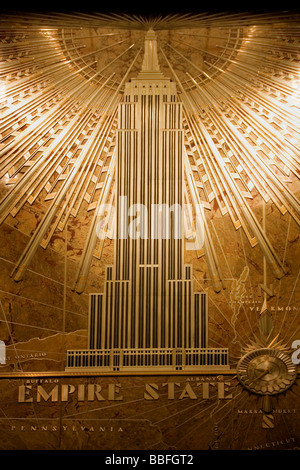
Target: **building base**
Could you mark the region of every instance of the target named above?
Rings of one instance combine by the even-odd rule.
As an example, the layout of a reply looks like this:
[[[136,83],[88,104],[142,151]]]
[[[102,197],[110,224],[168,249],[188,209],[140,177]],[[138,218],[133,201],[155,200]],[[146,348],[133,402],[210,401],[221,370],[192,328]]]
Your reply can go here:
[[[213,348],[181,349],[150,348],[148,349],[120,349],[80,350],[67,352],[67,364],[66,371],[77,370],[75,371],[83,370],[124,371],[150,371],[163,371],[167,372],[171,371],[194,370],[204,371],[213,368],[224,370],[229,370],[228,357],[228,349],[224,348],[212,349]]]

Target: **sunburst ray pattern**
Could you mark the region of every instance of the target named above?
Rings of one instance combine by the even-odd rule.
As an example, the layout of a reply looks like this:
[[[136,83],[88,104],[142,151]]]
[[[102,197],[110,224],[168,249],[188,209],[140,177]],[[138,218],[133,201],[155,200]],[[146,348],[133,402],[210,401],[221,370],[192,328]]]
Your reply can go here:
[[[117,118],[118,105],[123,97],[124,83],[140,71],[145,32],[153,27],[157,35],[159,59],[163,73],[176,82],[178,94],[184,106],[186,202],[201,203],[204,208],[205,244],[198,257],[204,254],[215,292],[222,290],[222,272],[206,219],[211,211],[218,211],[232,221],[232,230],[243,230],[251,247],[259,246],[276,278],[283,277],[287,270],[260,223],[256,208],[271,201],[282,216],[288,214],[299,224],[299,202],[297,198],[299,186],[299,88],[300,84],[299,65],[299,16],[285,12],[281,14],[241,13],[169,15],[145,18],[137,15],[75,13],[22,14],[3,14],[0,26],[1,49],[0,80],[1,117],[0,132],[0,176],[4,183],[0,203],[0,221],[5,221],[9,215],[14,217],[28,205],[42,204],[43,210],[40,221],[12,272],[15,281],[21,280],[39,246],[46,249],[54,234],[63,231],[68,221],[82,211],[88,215],[88,225],[79,270],[87,275],[93,256],[101,257],[103,242],[97,238],[97,223],[100,205],[113,201]]]

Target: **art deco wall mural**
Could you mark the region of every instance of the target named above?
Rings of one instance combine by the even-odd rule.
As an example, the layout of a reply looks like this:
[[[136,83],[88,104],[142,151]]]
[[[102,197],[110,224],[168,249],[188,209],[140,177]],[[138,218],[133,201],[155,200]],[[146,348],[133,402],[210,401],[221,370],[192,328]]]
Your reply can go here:
[[[88,13],[4,13],[0,21],[0,266],[0,449],[188,449],[193,450],[212,449],[298,449],[300,445],[299,423],[300,401],[298,366],[300,359],[299,282],[299,178],[300,96],[299,15],[287,11],[272,13],[238,12],[148,15]]]

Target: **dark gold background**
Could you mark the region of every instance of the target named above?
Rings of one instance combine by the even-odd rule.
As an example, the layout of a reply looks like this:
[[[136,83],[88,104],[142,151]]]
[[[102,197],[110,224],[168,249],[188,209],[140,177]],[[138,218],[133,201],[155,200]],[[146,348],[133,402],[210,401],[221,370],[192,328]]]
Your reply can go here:
[[[81,296],[72,290],[90,221],[88,212],[81,210],[76,218],[69,220],[64,231],[54,234],[47,250],[39,247],[22,281],[16,283],[9,275],[42,218],[47,206],[41,197],[33,206],[27,203],[16,217],[9,215],[0,228],[0,339],[7,344],[7,364],[0,367],[0,449],[45,449],[49,450],[66,449],[173,449],[287,450],[300,448],[300,396],[298,379],[291,389],[273,399],[274,409],[269,420],[261,411],[261,398],[247,392],[236,380],[235,369],[238,361],[249,344],[256,341],[259,335],[258,321],[263,301],[259,286],[264,281],[263,254],[258,246],[251,248],[243,230],[234,230],[228,215],[223,217],[216,205],[206,216],[222,270],[225,289],[217,295],[212,288],[205,258],[197,258],[194,251],[185,251],[185,262],[193,265],[194,291],[208,292],[209,324],[209,347],[228,347],[231,372],[223,376],[229,384],[226,394],[232,394],[232,399],[218,399],[216,385],[220,377],[208,374],[152,376],[124,375],[85,377],[71,377],[64,374],[67,349],[85,349],[87,345],[88,294],[103,292],[105,267],[113,263],[113,240],[106,240],[101,260],[93,259],[85,291]],[[274,296],[268,298],[268,308],[274,320],[274,335],[290,349],[294,340],[300,339],[299,251],[299,228],[289,214],[282,215],[271,202],[266,207],[266,233],[288,273],[279,281],[267,270],[267,286],[273,285]],[[18,403],[18,386],[39,378],[57,380],[62,384],[96,383],[103,385],[104,395],[108,383],[121,383],[124,397],[123,401],[78,402],[74,393],[67,402]],[[160,388],[159,400],[144,400],[145,383],[163,384],[167,382],[181,383],[174,400],[169,400],[165,388]],[[263,224],[263,207],[258,196],[249,203],[259,222]],[[197,395],[196,399],[187,398],[179,399],[182,388],[188,382]],[[196,384],[211,381],[211,397],[205,401],[201,395],[201,388]],[[288,186],[295,195],[299,194],[299,182],[295,180]],[[1,195],[7,191],[4,179],[0,184]],[[48,392],[55,384],[41,382]]]

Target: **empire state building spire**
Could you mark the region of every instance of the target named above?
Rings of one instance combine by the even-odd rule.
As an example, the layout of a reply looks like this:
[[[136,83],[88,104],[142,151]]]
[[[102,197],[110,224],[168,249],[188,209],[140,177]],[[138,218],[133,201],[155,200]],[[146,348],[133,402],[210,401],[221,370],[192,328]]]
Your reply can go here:
[[[141,71],[138,76],[139,79],[161,79],[165,76],[161,73],[160,68],[157,51],[157,40],[155,32],[151,28],[146,34],[145,38],[144,47],[144,55],[142,67]]]

